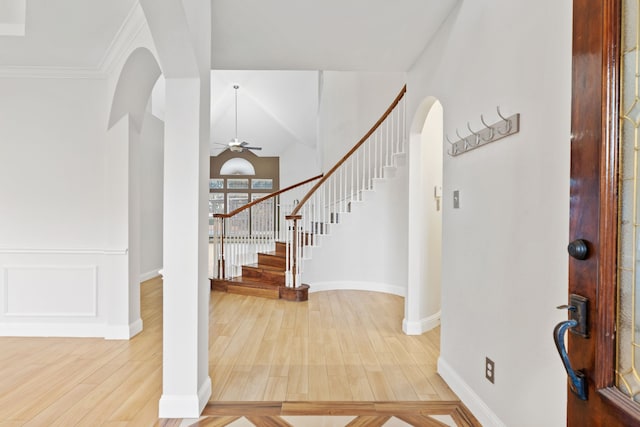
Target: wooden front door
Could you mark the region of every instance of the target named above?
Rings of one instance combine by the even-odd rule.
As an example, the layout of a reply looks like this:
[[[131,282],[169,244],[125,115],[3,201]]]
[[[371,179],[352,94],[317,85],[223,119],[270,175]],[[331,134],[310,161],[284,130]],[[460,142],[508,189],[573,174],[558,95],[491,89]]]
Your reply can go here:
[[[619,253],[619,237],[634,238],[632,246],[638,247],[635,229],[638,219],[621,221],[618,216],[629,206],[638,205],[633,196],[639,189],[628,192],[632,200],[622,201],[622,171],[630,160],[638,171],[637,151],[632,148],[630,157],[622,161],[621,134],[638,133],[639,114],[633,113],[635,103],[639,104],[637,77],[635,88],[621,89],[620,74],[624,67],[637,76],[639,72],[637,54],[633,63],[624,63],[626,49],[621,26],[625,25],[622,9],[626,0],[574,0],[573,40],[570,225],[569,242],[586,242],[586,253],[584,257],[575,252],[569,259],[569,293],[588,298],[586,337],[568,332],[568,354],[572,368],[583,374],[587,385],[583,399],[568,387],[568,427],[607,426],[640,426],[640,394],[627,384],[619,357],[628,357],[625,352],[630,351],[633,360],[636,342],[640,340],[634,316],[627,327],[618,322],[620,307],[629,297],[618,292],[618,281],[627,274]],[[631,34],[637,48],[637,31]],[[637,263],[634,249],[632,264]],[[640,367],[640,346],[637,363]],[[621,98],[635,96],[635,100]],[[638,21],[638,11],[633,19]]]

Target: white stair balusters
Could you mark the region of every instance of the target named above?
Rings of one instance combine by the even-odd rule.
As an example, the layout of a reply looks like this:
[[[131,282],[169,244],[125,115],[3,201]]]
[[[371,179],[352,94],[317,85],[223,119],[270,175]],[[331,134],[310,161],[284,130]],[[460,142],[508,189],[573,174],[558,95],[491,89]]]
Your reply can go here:
[[[296,207],[296,201],[302,198],[322,175],[310,179],[249,203],[228,214],[214,214],[214,220],[212,241],[213,245],[213,277],[219,279],[228,279],[242,275],[242,265],[257,263],[257,253],[274,251],[276,241],[286,241],[286,216]]]
[[[406,147],[405,98],[406,86],[401,91],[389,108],[365,136],[328,172],[317,182],[286,217],[286,243],[287,247],[286,278],[286,286],[296,288],[303,284],[300,281],[303,270],[303,260],[309,256],[311,246],[319,244],[319,236],[328,234],[332,224],[340,223],[340,216],[350,211],[352,202],[362,200],[363,191],[372,188],[374,179],[384,177],[384,168],[394,166],[396,154],[404,153]]]

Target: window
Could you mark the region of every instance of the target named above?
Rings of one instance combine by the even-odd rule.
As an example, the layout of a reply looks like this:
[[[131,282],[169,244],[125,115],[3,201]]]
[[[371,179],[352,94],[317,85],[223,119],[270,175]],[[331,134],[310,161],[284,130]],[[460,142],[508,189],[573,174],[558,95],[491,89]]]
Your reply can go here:
[[[227,189],[231,190],[244,189],[248,189],[249,187],[249,180],[245,178],[239,179],[235,178],[233,179],[229,178],[231,179],[227,179]]]
[[[252,179],[251,182],[251,189],[256,190],[272,190],[273,186],[273,180],[271,179]]]
[[[214,178],[216,179],[210,179],[209,185],[209,189],[223,189],[224,187],[224,179],[218,178]]]
[[[210,218],[216,213],[229,213],[241,207],[250,202],[263,197],[279,189],[279,157],[260,157],[251,152],[233,153],[226,150],[220,154],[210,158],[210,168],[211,172],[209,186],[210,194],[209,198]],[[273,225],[266,223],[254,224],[252,219],[252,225],[257,229],[271,229]],[[249,212],[246,213],[246,220],[248,225]],[[275,208],[261,208],[261,210],[272,210]]]

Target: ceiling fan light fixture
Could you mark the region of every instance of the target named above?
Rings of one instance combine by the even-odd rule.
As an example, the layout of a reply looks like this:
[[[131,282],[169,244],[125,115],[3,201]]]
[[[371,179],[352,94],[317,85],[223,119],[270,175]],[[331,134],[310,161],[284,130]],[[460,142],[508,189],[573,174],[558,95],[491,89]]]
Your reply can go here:
[[[239,85],[234,83],[233,87],[235,91],[235,137],[230,140],[227,144],[215,143],[218,145],[226,146],[230,151],[239,153],[244,151],[251,150],[262,150],[262,147],[253,146],[249,146],[249,143],[245,141],[240,141],[238,138],[238,93]]]

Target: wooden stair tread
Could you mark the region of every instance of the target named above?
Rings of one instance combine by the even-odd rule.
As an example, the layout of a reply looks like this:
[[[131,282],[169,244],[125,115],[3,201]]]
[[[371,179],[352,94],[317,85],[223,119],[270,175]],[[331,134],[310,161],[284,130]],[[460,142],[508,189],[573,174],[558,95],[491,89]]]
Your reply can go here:
[[[276,251],[272,251],[270,252],[259,252],[258,255],[273,256],[273,257],[284,258],[286,257],[286,254]]]
[[[260,269],[265,270],[276,273],[280,272],[284,275],[284,271],[281,267],[275,266],[256,263],[252,264],[248,264],[241,266],[244,268]]]

